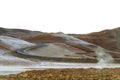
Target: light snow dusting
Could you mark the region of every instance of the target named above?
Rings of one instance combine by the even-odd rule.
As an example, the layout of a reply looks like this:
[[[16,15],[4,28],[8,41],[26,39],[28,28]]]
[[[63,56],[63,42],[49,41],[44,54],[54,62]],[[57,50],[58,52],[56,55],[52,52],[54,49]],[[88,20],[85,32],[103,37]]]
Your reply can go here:
[[[65,40],[73,43],[86,45],[94,45],[92,44],[87,42],[80,39],[78,39],[72,36],[64,34],[65,33],[60,33],[56,34],[53,34],[53,36],[56,36],[64,38]]]
[[[0,36],[0,43],[4,45],[5,45],[12,50],[14,50],[27,47],[36,45],[33,43],[28,42],[23,40],[11,37],[5,36]]]
[[[82,45],[82,46],[92,50],[95,50],[93,49],[97,47],[97,45],[90,43],[80,39],[76,38],[73,36],[68,35],[63,33],[58,33],[56,34],[51,34],[54,36],[60,37],[64,38],[66,42],[73,43],[73,44]]]

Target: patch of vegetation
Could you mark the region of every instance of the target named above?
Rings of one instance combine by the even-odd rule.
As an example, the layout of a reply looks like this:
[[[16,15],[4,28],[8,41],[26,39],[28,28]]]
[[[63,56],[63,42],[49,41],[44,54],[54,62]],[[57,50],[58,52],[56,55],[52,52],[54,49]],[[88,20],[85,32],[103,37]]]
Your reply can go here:
[[[13,75],[14,74],[7,76],[2,76],[1,75],[0,80],[120,80],[120,68],[113,68],[115,69],[111,68],[99,69],[90,68],[88,69],[53,69],[39,70],[35,70],[23,72],[22,73]]]

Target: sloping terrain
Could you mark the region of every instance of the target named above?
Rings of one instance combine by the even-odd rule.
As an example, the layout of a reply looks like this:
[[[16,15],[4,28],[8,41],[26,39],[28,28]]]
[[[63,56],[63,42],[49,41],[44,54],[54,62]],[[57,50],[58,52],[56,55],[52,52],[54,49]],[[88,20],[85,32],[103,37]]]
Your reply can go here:
[[[119,53],[120,49],[120,28],[115,28],[115,29],[100,31],[101,32],[96,32],[88,34],[80,35],[72,35],[78,38],[86,41],[100,46],[105,48],[109,50],[116,51],[118,51]]]
[[[32,46],[36,44],[32,43],[30,43],[26,41],[15,38],[10,37],[6,36],[0,36],[0,64],[1,66],[6,65],[10,66],[8,65],[12,66],[10,65],[27,65],[31,64],[32,66],[32,63],[35,63],[31,61],[26,59],[15,56],[9,53],[14,53],[15,50],[20,49],[26,47]]]
[[[38,64],[43,61],[52,61],[73,62],[81,62],[85,63],[88,62],[92,62],[103,61],[109,58],[112,60],[111,55],[116,61],[117,59],[119,63],[120,54],[119,53],[120,46],[119,48],[119,41],[120,27],[112,30],[104,30],[104,31],[87,34],[69,34],[69,35],[62,33],[44,33],[37,31],[32,31],[17,29],[10,29],[0,28],[0,62],[2,66],[7,65],[23,65],[21,66],[28,65],[34,65]],[[100,48],[102,50],[96,50]],[[99,53],[101,54],[96,54]]]

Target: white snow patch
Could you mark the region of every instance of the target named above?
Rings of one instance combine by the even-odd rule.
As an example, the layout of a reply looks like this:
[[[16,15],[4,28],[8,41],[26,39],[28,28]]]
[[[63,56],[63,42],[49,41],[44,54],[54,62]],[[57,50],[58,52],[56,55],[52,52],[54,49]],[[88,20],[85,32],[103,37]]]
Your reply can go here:
[[[48,69],[53,68],[54,69],[69,68],[96,68],[101,69],[101,66],[96,65],[98,64],[90,63],[71,63],[57,62],[48,62],[42,61],[44,62],[39,62],[35,65],[31,66],[0,66],[0,75],[5,75],[14,74],[29,70],[33,70]],[[120,66],[120,64],[107,64],[107,65],[103,67],[105,68],[119,68]]]
[[[27,42],[27,41],[15,38],[6,36],[0,36],[0,43],[4,45],[6,45],[6,47],[11,48],[9,49],[14,50],[27,47],[36,45],[33,43]]]

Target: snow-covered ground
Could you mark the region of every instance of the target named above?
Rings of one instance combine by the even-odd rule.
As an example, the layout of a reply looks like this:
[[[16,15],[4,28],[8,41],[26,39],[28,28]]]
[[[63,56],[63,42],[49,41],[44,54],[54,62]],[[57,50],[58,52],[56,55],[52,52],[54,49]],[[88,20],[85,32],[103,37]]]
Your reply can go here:
[[[119,68],[120,66],[120,64],[101,64],[87,63],[71,63],[57,62],[47,62],[43,61],[45,62],[39,62],[38,64],[31,66],[0,66],[0,75],[5,75],[14,74],[29,70],[33,70],[34,68],[34,70],[43,69],[56,68],[54,69],[67,68],[100,68],[98,69],[105,68]]]
[[[33,61],[22,58],[17,57],[8,55],[0,55],[0,66],[3,65],[9,65],[7,66],[11,65],[15,66],[13,65],[20,65],[18,66],[22,65],[25,65],[26,66],[34,64],[36,62],[33,62]]]
[[[9,48],[9,49],[14,50],[27,47],[36,45],[33,43],[28,42],[23,40],[11,37],[5,36],[0,36],[0,44],[2,44]]]

